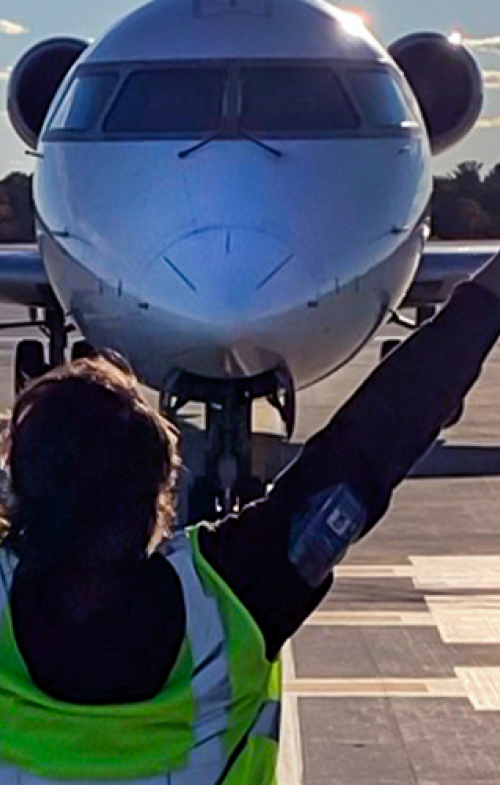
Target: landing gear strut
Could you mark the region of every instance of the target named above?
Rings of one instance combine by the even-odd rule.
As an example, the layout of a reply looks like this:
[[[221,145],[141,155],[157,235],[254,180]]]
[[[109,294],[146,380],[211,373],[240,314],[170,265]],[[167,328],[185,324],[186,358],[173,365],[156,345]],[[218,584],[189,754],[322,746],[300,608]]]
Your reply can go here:
[[[246,504],[264,494],[264,486],[261,480],[252,474],[251,415],[252,400],[249,396],[236,390],[228,389],[227,396],[216,401],[208,401],[205,405],[206,419],[205,439],[206,445],[204,474],[196,478],[189,492],[189,507],[188,516],[190,521],[205,519],[210,520],[242,508]]]
[[[172,416],[189,401],[202,401],[205,405],[205,463],[203,475],[194,480],[189,493],[187,518],[190,523],[203,519],[212,520],[240,509],[250,502],[263,496],[265,492],[265,483],[253,472],[252,449],[252,403],[257,398],[266,398],[279,412],[284,422],[287,438],[291,437],[294,425],[295,409],[295,397],[292,379],[285,369],[280,369],[250,379],[232,380],[215,380],[203,379],[187,374],[180,374],[171,380],[168,393],[163,396],[163,410]]]
[[[260,480],[252,474],[251,414],[252,410],[252,400],[248,392],[229,389],[227,396],[217,402],[209,401],[206,405],[206,433],[208,444],[205,463],[205,475],[211,482],[215,492],[216,504],[216,512],[229,513],[235,509],[239,509],[253,499],[263,495],[264,487]]]
[[[56,367],[64,363],[65,359],[65,352],[67,345],[67,329],[65,323],[65,315],[59,303],[57,306],[46,311],[46,325],[45,330],[49,340],[49,364],[51,368]]]
[[[9,323],[0,323],[0,330],[6,329],[30,327],[38,327],[48,337],[48,358],[46,354],[45,343],[38,339],[29,339],[20,341],[16,348],[14,368],[14,392],[17,397],[30,381],[42,375],[52,368],[64,363],[68,332],[71,328],[66,327],[64,312],[57,302],[44,310],[43,318],[39,319],[39,308],[29,308],[30,320],[25,322]]]

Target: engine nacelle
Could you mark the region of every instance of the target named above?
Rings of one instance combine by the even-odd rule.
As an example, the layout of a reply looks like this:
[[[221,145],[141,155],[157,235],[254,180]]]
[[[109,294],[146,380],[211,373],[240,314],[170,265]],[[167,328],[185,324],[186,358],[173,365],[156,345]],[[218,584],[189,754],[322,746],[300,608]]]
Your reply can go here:
[[[9,82],[8,97],[8,111],[11,122],[18,135],[31,149],[35,149],[42,126],[50,106],[58,88],[71,67],[87,47],[87,42],[71,38],[54,38],[42,42],[26,52],[14,68]]]
[[[454,43],[444,35],[434,32],[413,34],[396,41],[389,49],[390,54],[402,70],[418,101],[427,126],[433,153],[440,154],[463,139],[473,127],[479,117],[483,104],[483,83],[481,71],[473,55],[461,44]]]

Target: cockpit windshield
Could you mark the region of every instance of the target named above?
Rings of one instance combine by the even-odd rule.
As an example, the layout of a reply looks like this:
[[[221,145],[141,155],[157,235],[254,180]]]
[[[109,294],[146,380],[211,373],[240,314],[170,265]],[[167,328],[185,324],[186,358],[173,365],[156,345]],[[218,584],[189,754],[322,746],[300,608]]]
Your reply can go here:
[[[370,126],[377,129],[400,128],[413,124],[417,126],[416,119],[412,113],[402,89],[391,72],[384,70],[352,70],[349,74],[349,82],[365,119]]]
[[[257,132],[311,132],[353,130],[360,126],[360,120],[340,81],[331,67],[323,66],[281,66],[242,67],[240,71],[240,123],[245,129]]]
[[[167,138],[178,139],[203,139],[215,134],[217,138],[238,139],[246,133],[265,138],[314,139],[336,137],[361,137],[398,135],[422,128],[422,121],[397,74],[384,65],[326,61],[224,60],[157,63],[115,63],[98,67],[87,65],[77,71],[48,127],[47,140],[69,138],[74,141],[91,138],[114,140]]]
[[[76,77],[67,91],[55,114],[50,123],[50,131],[86,131],[94,126],[111,95],[118,81],[118,75],[114,73],[88,73]]]
[[[214,67],[176,67],[171,69],[142,70],[132,74],[125,82],[104,124],[104,132],[117,133],[138,132],[148,134],[180,132],[209,132],[219,129],[224,99],[225,76],[223,68]]]

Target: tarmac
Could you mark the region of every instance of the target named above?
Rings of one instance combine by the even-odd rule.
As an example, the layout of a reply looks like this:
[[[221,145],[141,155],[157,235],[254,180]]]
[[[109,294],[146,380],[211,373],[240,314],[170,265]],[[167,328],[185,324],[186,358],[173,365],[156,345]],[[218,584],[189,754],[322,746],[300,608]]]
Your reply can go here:
[[[500,349],[495,347],[480,380],[468,398],[464,418],[455,428],[448,430],[397,491],[388,514],[372,534],[353,549],[338,570],[336,584],[322,606],[295,637],[285,653],[285,730],[281,774],[281,785],[500,785]],[[378,362],[380,336],[345,369],[300,397],[299,440],[316,430]],[[393,329],[385,328],[383,335],[392,337]]]
[[[279,785],[500,785],[500,405],[500,348],[495,349],[468,400],[463,420],[444,435],[396,493],[386,519],[352,551],[338,571],[334,590],[284,651],[285,703]],[[257,467],[269,476],[291,457],[307,437],[323,425],[378,361],[381,336],[377,337],[350,365],[328,380],[298,395],[299,417],[292,445],[283,444],[276,415],[265,403],[256,406],[254,427],[257,431],[255,457]],[[13,346],[25,333],[0,331],[0,409],[11,405]],[[192,451],[197,443],[198,411],[187,412],[185,448]],[[0,321],[24,317],[24,310],[0,305]],[[384,328],[382,337],[395,336],[393,328]]]

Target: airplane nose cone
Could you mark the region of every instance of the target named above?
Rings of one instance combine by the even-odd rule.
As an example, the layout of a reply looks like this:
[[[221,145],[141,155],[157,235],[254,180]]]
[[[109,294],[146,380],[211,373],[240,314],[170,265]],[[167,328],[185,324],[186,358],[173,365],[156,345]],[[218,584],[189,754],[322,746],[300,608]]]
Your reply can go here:
[[[279,290],[287,282],[286,267],[293,267],[294,254],[284,242],[264,232],[242,228],[222,228],[218,227],[194,231],[171,244],[156,259],[145,284],[145,295],[150,301],[198,321],[205,321],[209,324],[229,327],[273,311],[280,299]]]

